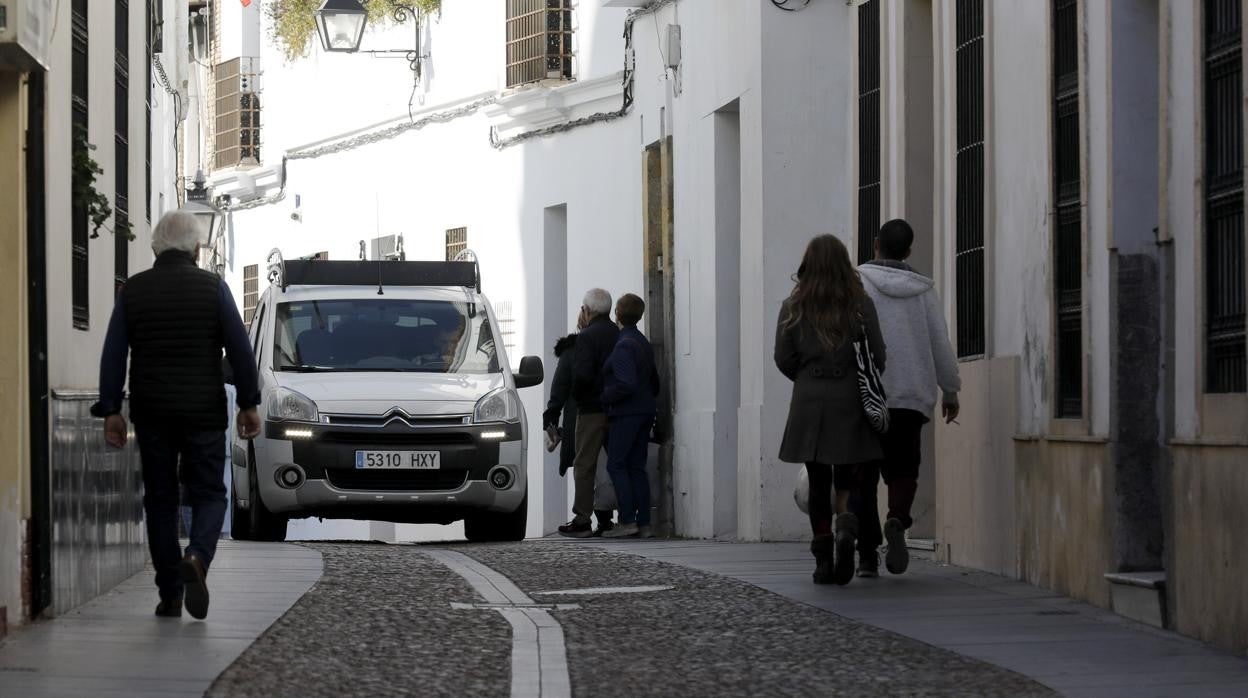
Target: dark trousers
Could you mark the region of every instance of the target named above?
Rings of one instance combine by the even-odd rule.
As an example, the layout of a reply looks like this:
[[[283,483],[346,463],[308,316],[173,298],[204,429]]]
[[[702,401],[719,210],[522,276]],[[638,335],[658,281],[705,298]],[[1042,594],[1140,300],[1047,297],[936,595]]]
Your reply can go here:
[[[880,438],[884,459],[866,465],[863,473],[862,486],[851,499],[851,506],[860,520],[859,550],[875,550],[883,541],[876,493],[881,475],[888,489],[888,518],[897,518],[907,530],[913,523],[911,510],[917,489],[917,482],[921,460],[921,435],[923,427],[929,420],[922,412],[905,409],[890,409],[890,430]]]
[[[192,511],[187,553],[195,553],[207,567],[213,559],[222,528],[227,507],[224,477],[225,453],[225,431],[192,431],[170,426],[136,425],[144,488],[144,505],[150,552],[156,572],[156,582],[162,598],[180,598],[182,591],[178,565],[183,556],[178,539],[178,516],[180,504],[179,473]]]
[[[647,470],[649,431],[655,417],[644,415],[626,415],[610,418],[607,446],[608,459],[607,468],[614,485],[619,511],[619,524],[635,523],[644,526],[650,524],[650,490]]]
[[[806,464],[809,483],[809,498],[808,509],[813,535],[823,535],[832,533],[832,523],[836,514],[834,506],[833,491],[851,491],[851,495],[862,487],[861,479],[867,464],[839,464],[834,466],[820,463],[811,462]]]

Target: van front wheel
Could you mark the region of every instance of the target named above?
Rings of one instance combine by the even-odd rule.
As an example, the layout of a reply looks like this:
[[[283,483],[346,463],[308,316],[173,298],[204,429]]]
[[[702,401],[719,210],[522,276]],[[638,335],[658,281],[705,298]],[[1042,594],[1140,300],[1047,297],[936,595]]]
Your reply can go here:
[[[520,541],[525,538],[527,526],[527,493],[518,508],[511,513],[498,513],[490,512],[473,515],[465,519],[465,537],[472,542],[503,542]]]

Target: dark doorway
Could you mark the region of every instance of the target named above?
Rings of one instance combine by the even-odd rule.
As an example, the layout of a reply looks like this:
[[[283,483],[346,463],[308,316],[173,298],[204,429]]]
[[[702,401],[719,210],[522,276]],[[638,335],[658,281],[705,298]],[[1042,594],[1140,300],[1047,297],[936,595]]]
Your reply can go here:
[[[34,618],[52,604],[51,570],[52,566],[51,503],[49,457],[49,398],[47,357],[45,173],[45,74],[33,70],[28,77],[28,128],[26,136],[25,173],[27,188],[27,247],[29,374],[29,387],[31,490],[30,558],[30,618]]]

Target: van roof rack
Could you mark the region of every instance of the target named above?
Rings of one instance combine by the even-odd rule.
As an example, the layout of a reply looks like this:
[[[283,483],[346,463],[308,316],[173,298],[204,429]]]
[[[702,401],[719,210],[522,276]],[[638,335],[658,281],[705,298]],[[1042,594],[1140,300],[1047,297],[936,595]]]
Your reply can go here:
[[[479,267],[474,256],[449,262],[435,261],[402,261],[380,260],[372,261],[284,260],[279,250],[275,249],[268,256],[268,280],[283,290],[292,285],[333,285],[356,286],[417,286],[462,287],[480,292],[481,287]]]

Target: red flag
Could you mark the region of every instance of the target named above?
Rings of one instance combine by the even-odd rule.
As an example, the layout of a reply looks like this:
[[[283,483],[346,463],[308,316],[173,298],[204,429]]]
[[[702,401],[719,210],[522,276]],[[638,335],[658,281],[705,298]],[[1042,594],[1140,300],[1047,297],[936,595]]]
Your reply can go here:
[[[252,1],[253,0],[241,0],[241,3],[244,8],[249,7]]]

